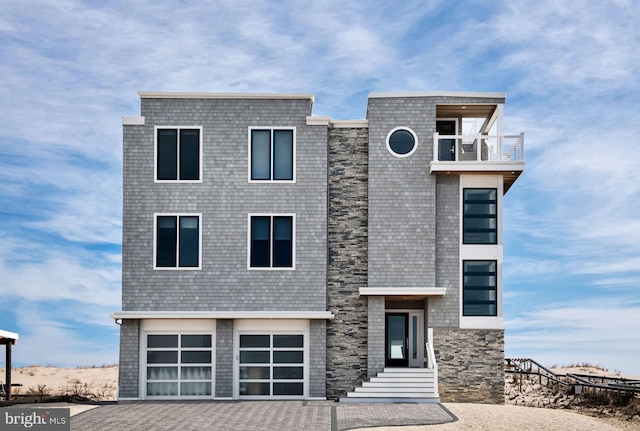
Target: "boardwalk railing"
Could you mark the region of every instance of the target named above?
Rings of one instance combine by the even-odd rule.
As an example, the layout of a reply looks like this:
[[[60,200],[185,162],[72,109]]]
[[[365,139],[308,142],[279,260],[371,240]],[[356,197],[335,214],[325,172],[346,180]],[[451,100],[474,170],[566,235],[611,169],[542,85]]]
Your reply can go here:
[[[529,376],[536,375],[539,377],[539,383],[542,384],[543,378],[547,378],[547,385],[554,384],[573,387],[575,393],[579,393],[584,387],[608,391],[623,392],[640,393],[640,381],[621,378],[622,377],[598,376],[572,373],[562,374],[555,373],[530,358],[509,358],[505,360],[505,373],[511,373]],[[519,378],[521,391],[522,378]]]

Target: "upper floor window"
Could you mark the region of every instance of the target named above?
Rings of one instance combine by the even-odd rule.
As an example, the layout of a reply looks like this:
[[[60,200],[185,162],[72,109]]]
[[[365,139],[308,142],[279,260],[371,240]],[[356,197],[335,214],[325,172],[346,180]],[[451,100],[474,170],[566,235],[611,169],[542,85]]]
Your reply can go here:
[[[497,316],[497,262],[494,260],[479,261],[473,260],[465,260],[463,263],[463,316]]]
[[[295,260],[294,251],[294,231],[295,215],[249,215],[249,268],[286,268],[293,269]]]
[[[167,214],[156,215],[155,252],[155,263],[154,267],[157,269],[200,269],[200,246],[201,242],[200,215],[190,214],[181,215]]]
[[[295,181],[295,128],[279,129],[269,128],[265,129],[259,128],[249,128],[249,181],[256,181],[291,182]]]
[[[386,139],[386,145],[389,152],[395,156],[401,158],[407,157],[411,155],[416,151],[418,142],[417,137],[414,131],[405,127],[396,127],[389,132]]]
[[[497,244],[497,188],[465,188],[463,191],[463,244]]]
[[[202,134],[202,128],[196,127],[182,128],[156,127],[156,181],[189,181],[193,182],[201,181]]]

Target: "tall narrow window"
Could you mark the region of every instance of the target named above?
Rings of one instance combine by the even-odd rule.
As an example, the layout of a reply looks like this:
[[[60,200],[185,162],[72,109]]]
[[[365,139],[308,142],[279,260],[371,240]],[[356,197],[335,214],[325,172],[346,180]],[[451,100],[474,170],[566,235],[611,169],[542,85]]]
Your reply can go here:
[[[294,246],[293,242],[294,236],[294,217],[289,215],[284,216],[274,215],[250,215],[249,268],[293,268],[294,264]]]
[[[463,193],[463,244],[497,244],[497,189],[493,188],[464,188]]]
[[[156,241],[155,268],[198,268],[200,264],[200,215],[159,215],[156,219]]]
[[[250,129],[250,181],[293,181],[295,172],[295,144],[294,129]]]
[[[478,261],[467,260],[463,262],[463,316],[497,316],[497,264],[496,260]]]
[[[200,181],[201,159],[201,128],[158,128],[156,139],[156,181]]]

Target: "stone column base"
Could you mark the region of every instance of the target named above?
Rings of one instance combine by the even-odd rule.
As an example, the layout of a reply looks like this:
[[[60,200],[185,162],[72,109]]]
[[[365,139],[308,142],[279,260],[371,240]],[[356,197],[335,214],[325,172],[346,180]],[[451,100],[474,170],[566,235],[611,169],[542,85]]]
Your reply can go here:
[[[438,369],[439,393],[442,402],[469,402],[499,404],[504,404],[504,330],[487,330],[444,328],[434,328],[434,348]]]

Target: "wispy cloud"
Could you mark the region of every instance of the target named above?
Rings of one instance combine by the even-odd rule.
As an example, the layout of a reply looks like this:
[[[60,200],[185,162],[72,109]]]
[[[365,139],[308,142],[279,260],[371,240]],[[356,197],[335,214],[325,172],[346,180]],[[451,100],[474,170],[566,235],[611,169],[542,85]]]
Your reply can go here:
[[[640,353],[640,321],[637,317],[640,313],[640,302],[637,298],[600,296],[587,300],[549,305],[543,308],[537,307],[522,313],[519,316],[505,322],[507,329],[506,355],[514,357],[528,357],[535,353],[535,359],[548,366],[555,364],[560,365],[590,361],[612,369],[637,373],[636,359]]]

